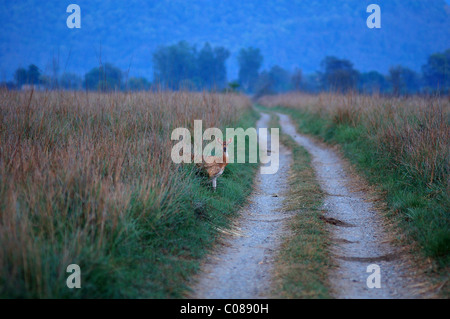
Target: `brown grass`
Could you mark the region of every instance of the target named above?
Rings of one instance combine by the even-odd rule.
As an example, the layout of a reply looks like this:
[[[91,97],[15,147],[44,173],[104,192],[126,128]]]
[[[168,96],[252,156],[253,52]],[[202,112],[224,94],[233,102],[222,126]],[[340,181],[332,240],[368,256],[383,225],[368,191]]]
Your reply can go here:
[[[401,97],[397,98],[378,96],[370,96],[350,94],[345,95],[329,94],[311,95],[294,93],[277,96],[269,96],[261,99],[260,103],[266,106],[285,106],[317,115],[338,125],[343,124],[355,127],[360,126],[367,130],[367,135],[378,147],[378,151],[389,157],[392,165],[396,166],[400,165],[410,170],[411,175],[430,184],[437,182],[448,182],[450,146],[450,127],[449,123],[450,107],[450,99],[433,97]]]
[[[15,290],[19,296],[27,296],[23,291],[33,291],[32,296],[51,296],[52,278],[64,283],[65,267],[73,261],[75,256],[102,254],[113,248],[116,240],[131,225],[122,225],[130,211],[129,206],[137,197],[143,206],[139,211],[146,212],[147,216],[134,216],[151,220],[165,218],[164,214],[177,211],[177,207],[183,204],[178,201],[178,194],[184,189],[179,185],[184,173],[171,162],[170,154],[172,143],[169,136],[175,127],[185,127],[192,129],[194,119],[203,119],[204,127],[223,127],[236,121],[251,104],[244,96],[179,92],[153,93],[114,93],[108,94],[77,92],[18,92],[2,90],[0,94],[0,295],[12,296]]]

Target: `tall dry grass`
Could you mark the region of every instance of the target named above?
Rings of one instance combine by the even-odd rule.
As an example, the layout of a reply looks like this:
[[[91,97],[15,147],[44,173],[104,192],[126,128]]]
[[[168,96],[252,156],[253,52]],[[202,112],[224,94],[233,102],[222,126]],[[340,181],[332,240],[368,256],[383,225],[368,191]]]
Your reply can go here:
[[[268,96],[261,99],[260,103],[266,106],[283,106],[307,112],[338,125],[343,124],[354,127],[359,126],[365,128],[367,138],[377,146],[379,152],[389,159],[389,163],[394,167],[402,167],[410,172],[411,177],[419,179],[431,185],[435,183],[447,183],[449,174],[450,138],[450,100],[447,96],[443,98],[431,97],[402,97],[396,98],[381,96],[373,96],[349,94],[345,95],[323,93],[319,95],[311,95],[295,93],[276,96]]]
[[[84,263],[82,269],[87,275],[92,267],[107,267],[109,254],[133,226],[135,220],[144,220],[148,223],[175,214],[184,203],[180,201],[180,194],[187,191],[188,183],[182,181],[187,173],[172,163],[170,156],[171,147],[170,134],[175,127],[192,128],[194,119],[202,119],[204,127],[222,127],[235,123],[250,104],[244,96],[179,92],[143,93],[113,93],[107,94],[79,92],[20,92],[1,90],[0,95],[0,296],[39,297],[61,296],[56,287],[65,287],[66,267],[75,261],[97,260],[98,265]]]

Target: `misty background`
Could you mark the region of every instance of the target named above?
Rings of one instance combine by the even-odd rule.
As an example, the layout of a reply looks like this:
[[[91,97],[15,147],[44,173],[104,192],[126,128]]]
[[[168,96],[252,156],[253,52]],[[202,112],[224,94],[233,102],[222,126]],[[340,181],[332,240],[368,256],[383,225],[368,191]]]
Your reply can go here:
[[[398,65],[414,72],[421,73],[431,54],[441,53],[450,48],[450,8],[447,0],[361,0],[329,1],[279,0],[275,1],[235,0],[208,0],[108,1],[88,0],[70,1],[52,0],[43,2],[34,0],[0,1],[0,81],[14,81],[18,67],[26,69],[32,64],[38,66],[40,74],[51,76],[55,71],[56,60],[59,74],[77,74],[86,83],[88,73],[95,77],[95,68],[108,63],[122,71],[127,77],[144,78],[150,82],[158,75],[155,54],[166,48],[182,43],[197,54],[207,45],[214,49],[222,49],[228,52],[224,61],[225,82],[238,80],[240,70],[239,57],[242,49],[257,48],[262,58],[259,72],[268,74],[275,67],[281,77],[284,70],[291,76],[300,70],[303,78],[326,69],[325,57],[335,57],[351,63],[353,68],[363,73],[374,71],[387,75]],[[382,29],[369,29],[366,25],[367,14],[366,9],[371,2],[381,6]],[[74,2],[81,7],[81,29],[68,29],[66,25],[66,7]]]

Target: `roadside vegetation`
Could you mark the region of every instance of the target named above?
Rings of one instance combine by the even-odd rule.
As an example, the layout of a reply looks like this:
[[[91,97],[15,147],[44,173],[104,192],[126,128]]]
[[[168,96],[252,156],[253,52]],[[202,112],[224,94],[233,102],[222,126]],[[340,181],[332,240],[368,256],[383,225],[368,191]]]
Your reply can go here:
[[[329,252],[330,237],[324,222],[320,217],[324,214],[321,209],[323,194],[318,183],[313,169],[311,165],[311,158],[308,152],[294,141],[287,135],[283,133],[277,117],[272,115],[271,128],[280,127],[280,142],[292,150],[293,160],[289,180],[289,189],[284,207],[288,211],[296,213],[289,222],[289,226],[291,235],[284,241],[277,257],[275,273],[274,296],[280,298],[296,299],[300,298],[305,299],[330,298],[328,279],[328,273],[331,263]]]
[[[226,228],[230,219],[244,202],[250,191],[256,165],[230,164],[219,181],[216,194],[204,177],[197,173],[194,164],[178,165],[172,163],[170,154],[173,143],[170,139],[171,131],[177,127],[186,127],[192,130],[194,119],[202,119],[204,127],[253,127],[257,118],[248,99],[242,95],[179,92],[141,93],[32,92],[21,92],[0,90],[0,298],[167,298],[182,297],[187,288],[187,279],[199,269],[199,261],[214,242],[221,228]],[[81,269],[81,289],[68,289],[66,285],[66,266],[77,263]]]
[[[395,98],[376,96],[327,94],[311,95],[295,93],[282,95],[262,97],[258,102],[263,105],[288,114],[297,122],[299,131],[319,137],[329,143],[341,145],[344,153],[359,169],[373,185],[377,185],[384,195],[389,207],[387,215],[400,226],[403,235],[398,238],[404,243],[415,243],[424,257],[430,257],[434,262],[435,268],[442,276],[442,282],[447,282],[450,263],[450,214],[449,179],[450,133],[449,118],[450,102],[448,98],[430,97],[409,97]]]

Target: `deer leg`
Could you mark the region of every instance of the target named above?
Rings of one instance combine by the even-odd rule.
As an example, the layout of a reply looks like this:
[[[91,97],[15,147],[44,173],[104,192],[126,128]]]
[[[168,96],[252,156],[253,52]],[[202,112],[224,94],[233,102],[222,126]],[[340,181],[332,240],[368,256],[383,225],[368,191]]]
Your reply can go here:
[[[215,192],[216,190],[216,178],[213,178],[212,181],[212,185]]]

